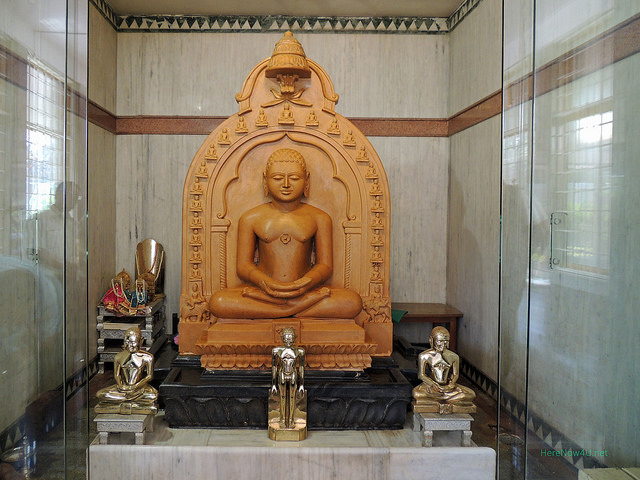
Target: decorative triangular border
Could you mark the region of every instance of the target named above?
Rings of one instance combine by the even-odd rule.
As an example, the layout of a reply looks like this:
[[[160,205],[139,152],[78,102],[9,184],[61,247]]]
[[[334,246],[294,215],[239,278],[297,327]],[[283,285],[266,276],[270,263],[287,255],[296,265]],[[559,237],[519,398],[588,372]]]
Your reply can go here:
[[[531,411],[527,414],[525,405],[510,393],[502,389],[499,393],[501,410],[510,414],[515,421],[522,426],[527,423],[529,434],[534,436],[552,450],[558,451],[563,450],[582,451],[587,449],[580,446],[553,427],[547,424],[544,419]],[[461,373],[472,382],[481,390],[497,401],[498,397],[498,385],[492,380],[465,359],[461,357]],[[592,456],[584,456],[558,455],[570,466],[577,469],[600,468],[605,466]]]
[[[92,3],[109,23],[115,28],[117,21],[117,17],[113,11],[111,7],[106,0],[90,0],[90,3]]]
[[[159,31],[249,33],[285,32],[289,30],[293,32],[316,33],[338,32],[347,33],[406,33],[439,34],[448,32],[447,19],[426,17],[415,18],[409,17],[400,18],[390,17],[302,17],[280,16],[156,16],[129,16],[116,16],[115,27],[120,32],[142,31],[146,32]]]
[[[29,420],[25,414],[18,419],[0,433],[0,451],[4,452],[10,449],[21,445],[22,439],[27,433],[27,422]],[[87,368],[82,368],[69,377],[65,383],[65,397],[67,401],[80,390],[98,371],[98,358],[96,355],[89,363]],[[48,426],[52,429],[58,423],[55,423]],[[58,400],[61,397],[54,397]],[[54,408],[49,409],[54,411]],[[45,410],[48,408],[44,406]]]
[[[465,0],[450,17],[300,17],[277,15],[252,16],[248,15],[222,16],[145,15],[116,15],[106,0],[89,0],[118,32],[210,32],[231,33],[283,32],[288,30],[300,33],[329,33],[333,32],[348,33],[409,34],[444,34],[453,30],[482,0]]]
[[[447,20],[447,29],[451,31],[473,10],[480,4],[482,0],[465,0]]]

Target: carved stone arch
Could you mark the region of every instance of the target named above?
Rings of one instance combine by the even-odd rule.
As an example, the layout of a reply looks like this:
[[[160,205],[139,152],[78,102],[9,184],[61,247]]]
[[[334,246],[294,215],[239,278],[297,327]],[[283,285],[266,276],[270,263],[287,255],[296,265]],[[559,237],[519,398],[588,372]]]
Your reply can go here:
[[[293,147],[304,156],[311,175],[310,194],[304,201],[328,213],[333,218],[333,230],[334,256],[334,270],[326,285],[356,291],[363,299],[365,309],[358,321],[366,333],[366,342],[358,347],[364,356],[354,356],[339,368],[358,369],[367,364],[368,355],[389,355],[392,347],[392,332],[389,291],[390,255],[390,193],[383,165],[370,142],[349,120],[334,111],[338,96],[328,75],[318,64],[306,58],[311,75],[297,79],[293,71],[288,84],[281,78],[267,78],[269,58],[254,67],[236,97],[240,110],[221,123],[207,138],[195,155],[188,170],[183,191],[183,219],[181,311],[185,311],[194,282],[205,298],[220,289],[234,287],[241,283],[235,271],[235,259],[230,255],[237,241],[237,221],[244,212],[266,201],[262,186],[262,175],[268,156],[278,148]],[[218,357],[211,352],[212,345],[195,348],[198,338],[209,326],[184,324],[181,318],[180,344],[181,354],[207,353],[206,368],[217,368]],[[203,254],[203,262],[195,268],[188,260],[195,244]],[[216,321],[213,316],[208,325]]]
[[[306,89],[313,84],[314,88],[312,93],[317,97],[311,102],[327,112],[335,112],[335,105],[338,103],[339,95],[335,93],[333,84],[329,76],[323,68],[312,60],[307,58],[307,61],[312,72],[312,76],[308,79],[299,79],[300,87]],[[239,114],[244,114],[256,108],[261,103],[257,100],[264,100],[264,92],[260,92],[260,81],[264,79],[265,74],[270,58],[266,58],[254,67],[243,84],[242,91],[236,94],[236,100],[239,105]],[[277,87],[277,82],[267,79],[267,86],[273,88]]]

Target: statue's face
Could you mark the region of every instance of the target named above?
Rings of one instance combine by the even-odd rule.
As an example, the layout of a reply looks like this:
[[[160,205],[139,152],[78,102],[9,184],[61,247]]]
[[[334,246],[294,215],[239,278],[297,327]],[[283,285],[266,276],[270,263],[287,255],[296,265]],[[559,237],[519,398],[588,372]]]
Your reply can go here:
[[[299,199],[303,195],[308,176],[301,165],[296,162],[274,162],[266,173],[265,182],[269,193],[273,199],[282,202],[289,202]]]
[[[126,337],[125,342],[125,347],[129,352],[133,353],[137,351],[139,347],[140,341],[140,340],[137,335],[130,335]]]
[[[295,339],[295,335],[291,333],[287,332],[285,333],[283,333],[282,338],[283,342],[286,346],[290,346],[294,343]]]
[[[441,334],[437,334],[436,336],[431,338],[431,344],[434,349],[439,352],[443,352],[445,348],[447,348],[449,344],[449,337],[445,335]]]
[[[296,340],[296,332],[292,330],[285,329],[282,333],[280,337],[285,345],[285,346],[290,347]]]

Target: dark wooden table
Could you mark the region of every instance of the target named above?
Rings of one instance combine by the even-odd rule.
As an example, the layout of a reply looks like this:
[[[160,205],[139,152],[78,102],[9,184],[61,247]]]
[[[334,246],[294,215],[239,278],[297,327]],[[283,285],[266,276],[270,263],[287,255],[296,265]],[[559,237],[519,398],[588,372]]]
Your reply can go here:
[[[407,311],[408,313],[403,316],[400,322],[417,322],[432,323],[434,326],[439,325],[445,326],[450,331],[450,349],[456,352],[457,344],[457,320],[463,316],[462,312],[455,308],[446,304],[438,303],[398,303],[392,302],[392,309]]]

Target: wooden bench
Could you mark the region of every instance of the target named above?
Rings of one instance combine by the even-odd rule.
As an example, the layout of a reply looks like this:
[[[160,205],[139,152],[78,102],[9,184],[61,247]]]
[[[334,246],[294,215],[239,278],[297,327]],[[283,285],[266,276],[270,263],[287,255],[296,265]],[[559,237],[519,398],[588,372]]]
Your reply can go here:
[[[405,311],[409,312],[403,316],[400,322],[417,322],[432,323],[434,326],[439,325],[445,326],[450,332],[450,349],[456,352],[457,344],[457,325],[458,319],[462,317],[463,313],[454,307],[440,303],[392,303],[392,309]]]

